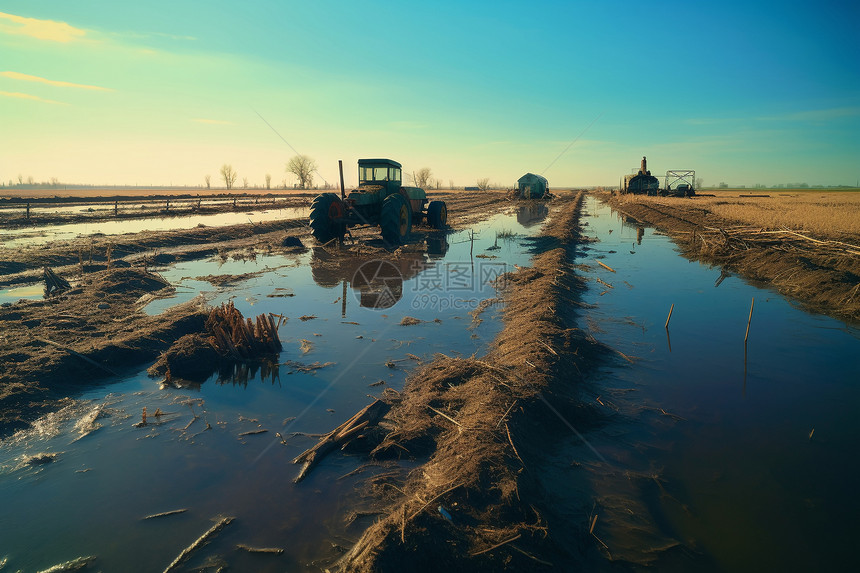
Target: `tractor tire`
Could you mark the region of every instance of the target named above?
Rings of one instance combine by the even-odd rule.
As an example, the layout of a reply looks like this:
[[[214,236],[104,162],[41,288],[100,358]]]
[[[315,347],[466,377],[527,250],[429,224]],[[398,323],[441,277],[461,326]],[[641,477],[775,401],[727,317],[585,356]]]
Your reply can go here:
[[[380,217],[380,225],[383,238],[389,245],[394,246],[399,245],[406,241],[411,231],[412,221],[412,211],[408,202],[400,194],[391,194],[384,200]]]
[[[324,244],[335,238],[341,240],[346,232],[346,224],[337,220],[345,217],[345,207],[343,201],[336,195],[332,193],[324,193],[316,197],[311,204],[310,217],[310,225],[314,238],[319,242]]]
[[[428,206],[427,211],[427,221],[430,226],[436,229],[441,229],[445,227],[447,223],[447,207],[444,201],[431,201]]]

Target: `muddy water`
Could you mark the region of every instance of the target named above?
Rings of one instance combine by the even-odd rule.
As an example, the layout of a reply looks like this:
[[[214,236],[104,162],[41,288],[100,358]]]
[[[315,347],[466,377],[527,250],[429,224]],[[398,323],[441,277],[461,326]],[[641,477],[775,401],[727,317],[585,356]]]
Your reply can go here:
[[[624,527],[640,517],[651,525],[653,546],[674,538],[687,546],[658,556],[658,570],[770,571],[787,570],[844,570],[856,559],[853,547],[860,530],[856,517],[860,511],[857,478],[860,468],[860,331],[836,320],[803,311],[776,294],[710,267],[680,257],[671,241],[649,229],[629,225],[592,198],[587,204],[587,233],[598,239],[576,261],[588,265],[592,282],[584,301],[595,306],[582,312],[581,319],[594,336],[631,358],[632,364],[619,356],[583,394],[607,420],[585,436],[606,462],[580,444],[572,445],[574,458],[585,462],[568,477],[591,481],[600,518],[594,532],[616,557],[624,554],[626,544],[640,534]],[[619,504],[640,515],[614,521],[611,498],[601,482],[613,484],[615,494],[633,501]],[[755,302],[746,349],[744,341],[752,298]],[[590,500],[579,516],[586,521],[593,506]],[[675,304],[668,330],[664,327],[671,304]],[[597,264],[598,260],[615,270],[614,274]]]
[[[92,213],[104,216],[113,214],[115,210],[114,201],[104,201],[100,203],[58,203],[47,206],[39,206],[35,204],[29,208],[30,215],[36,215],[85,214]],[[193,200],[183,199],[170,201],[170,209],[190,209],[199,205],[204,207],[233,205],[233,199],[209,199]],[[124,201],[117,204],[115,208],[124,213],[147,210],[156,211],[166,208],[166,200],[156,201]],[[0,216],[13,217],[25,216],[27,212],[26,205],[0,206]],[[256,203],[250,203],[246,200],[241,200],[240,205],[245,204],[249,209],[258,207]],[[265,204],[273,204],[271,200]]]
[[[24,227],[0,230],[0,243],[6,247],[12,247],[30,245],[39,245],[58,240],[69,240],[96,234],[107,235],[117,235],[147,231],[156,231],[188,229],[201,225],[216,227],[304,217],[308,216],[308,208],[289,208],[254,211],[170,217],[156,217],[137,219],[110,220],[42,226]]]
[[[0,289],[0,303],[8,302],[13,303],[22,299],[27,299],[32,300],[44,298],[44,283],[35,283],[6,289]]]
[[[210,260],[164,269],[163,274],[177,286],[177,298],[152,302],[148,312],[169,311],[170,305],[202,293],[213,305],[229,299],[247,316],[271,311],[290,318],[279,331],[284,347],[275,373],[212,377],[197,387],[163,388],[141,371],[83,393],[29,430],[0,442],[0,560],[7,556],[9,570],[37,571],[81,556],[96,555],[98,569],[106,571],[163,570],[182,550],[212,526],[212,518],[223,515],[237,518],[188,562],[189,568],[217,558],[238,571],[312,571],[354,540],[370,518],[359,519],[354,529],[345,529],[341,520],[359,479],[385,468],[370,468],[353,477],[340,478],[357,468],[363,460],[336,453],[327,458],[298,486],[291,482],[299,470],[290,460],[315,442],[314,438],[292,432],[323,433],[338,425],[388,387],[400,389],[408,372],[438,352],[461,356],[483,351],[500,329],[496,308],[488,310],[476,328],[468,311],[496,292],[486,283],[514,264],[526,265],[530,257],[523,237],[537,232],[546,212],[510,212],[474,226],[474,243],[467,232],[448,233],[445,241],[433,240],[429,254],[417,253],[405,264],[380,270],[386,289],[361,289],[370,270],[335,264],[320,251],[311,251],[292,257],[258,257],[254,261]],[[200,276],[246,274],[243,280],[216,288]],[[284,548],[284,554],[248,554],[235,545]],[[144,521],[146,515],[187,508],[187,512]],[[135,428],[145,406],[149,425]],[[401,327],[405,315],[425,322]],[[298,365],[329,364],[309,373]]]

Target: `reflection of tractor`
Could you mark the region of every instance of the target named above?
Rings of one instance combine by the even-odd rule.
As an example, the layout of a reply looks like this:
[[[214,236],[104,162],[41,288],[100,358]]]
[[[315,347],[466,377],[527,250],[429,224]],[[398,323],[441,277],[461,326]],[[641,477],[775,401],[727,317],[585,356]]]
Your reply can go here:
[[[443,228],[447,221],[447,209],[444,201],[430,201],[428,205],[425,191],[421,188],[401,186],[401,164],[388,159],[360,159],[358,163],[359,169],[359,187],[344,197],[343,180],[341,172],[341,196],[331,193],[324,193],[314,199],[311,206],[310,221],[313,236],[321,243],[342,238],[348,227],[363,225],[379,225],[384,240],[391,245],[398,245],[409,236],[413,223],[420,223],[423,217],[432,228]]]
[[[316,284],[326,288],[333,288],[342,282],[342,315],[346,317],[346,307],[347,285],[351,287],[361,307],[380,309],[390,308],[403,297],[403,281],[412,279],[422,272],[435,266],[435,261],[425,253],[403,253],[399,256],[389,259],[377,259],[373,254],[357,255],[353,253],[331,252],[322,247],[314,247],[310,262],[312,277]]]

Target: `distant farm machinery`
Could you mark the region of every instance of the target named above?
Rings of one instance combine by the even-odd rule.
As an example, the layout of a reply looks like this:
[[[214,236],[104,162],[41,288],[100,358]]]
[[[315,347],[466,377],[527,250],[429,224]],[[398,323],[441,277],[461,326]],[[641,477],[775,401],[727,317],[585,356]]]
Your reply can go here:
[[[618,192],[625,193],[681,197],[687,197],[695,195],[695,170],[670,170],[666,172],[665,183],[661,189],[659,179],[651,174],[647,167],[647,158],[643,156],[640,168],[636,173],[622,176]]]

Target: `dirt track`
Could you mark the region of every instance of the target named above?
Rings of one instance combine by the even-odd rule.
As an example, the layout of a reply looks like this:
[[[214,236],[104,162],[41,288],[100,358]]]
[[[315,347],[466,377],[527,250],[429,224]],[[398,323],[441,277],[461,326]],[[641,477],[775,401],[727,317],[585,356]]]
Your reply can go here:
[[[218,255],[227,258],[253,258],[258,253],[297,254],[302,248],[282,246],[285,237],[294,237],[309,246],[314,244],[305,220],[295,219],[266,223],[96,237],[14,249],[0,248],[0,287],[42,281],[43,267],[48,266],[71,283],[73,290],[46,300],[25,301],[0,309],[0,362],[4,366],[0,374],[0,434],[22,427],[61,397],[74,393],[80,386],[98,381],[127,366],[145,366],[182,334],[201,329],[205,313],[201,301],[188,303],[152,318],[141,311],[143,295],[162,296],[170,289],[151,271],[181,260],[198,259]],[[501,192],[479,193],[439,193],[448,204],[450,229],[455,230],[512,206]],[[383,251],[376,228],[352,230],[355,243]],[[412,242],[420,243],[430,231],[416,226]]]
[[[825,313],[850,322],[860,322],[860,247],[860,236],[841,236],[839,241],[776,227],[755,227],[719,217],[710,211],[703,202],[692,199],[662,199],[639,196],[604,196],[612,207],[631,218],[631,222],[652,225],[671,236],[687,257],[722,266],[750,280],[771,286],[785,296],[798,300],[814,311]]]

